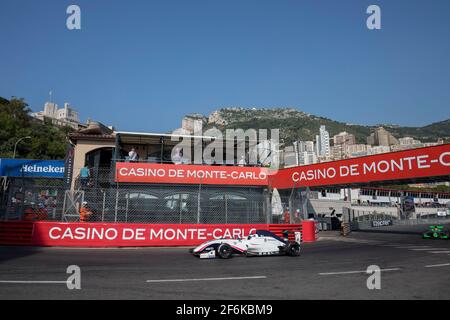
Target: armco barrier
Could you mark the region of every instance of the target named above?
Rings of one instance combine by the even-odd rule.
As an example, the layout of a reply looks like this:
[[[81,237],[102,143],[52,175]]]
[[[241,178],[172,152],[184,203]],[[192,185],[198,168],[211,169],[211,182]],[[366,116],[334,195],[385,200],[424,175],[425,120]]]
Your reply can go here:
[[[208,240],[224,237],[244,237],[257,229],[269,230],[282,237],[282,231],[301,231],[301,225],[248,224],[135,224],[113,223],[79,223],[41,222],[0,222],[0,245],[60,246],[77,247],[114,247],[189,246],[197,245]]]
[[[316,240],[316,232],[315,234],[316,228],[316,222],[312,220],[306,220],[302,222],[302,241],[305,242],[312,242]]]
[[[32,241],[34,226],[34,222],[28,222],[13,221],[9,222],[0,222],[0,245],[32,245]]]
[[[268,225],[268,230],[272,232],[281,237],[283,236],[283,232],[285,231],[289,231],[288,238],[291,242],[292,241],[296,238],[293,232],[298,231],[302,231],[302,225],[300,224],[272,224]]]

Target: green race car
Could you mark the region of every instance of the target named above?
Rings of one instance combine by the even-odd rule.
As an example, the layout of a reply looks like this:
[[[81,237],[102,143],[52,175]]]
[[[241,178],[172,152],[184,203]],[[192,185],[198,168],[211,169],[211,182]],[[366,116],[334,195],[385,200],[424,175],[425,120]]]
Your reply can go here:
[[[449,239],[449,232],[448,230],[444,230],[444,226],[440,225],[437,226],[429,226],[429,230],[423,233],[422,236],[423,239]]]

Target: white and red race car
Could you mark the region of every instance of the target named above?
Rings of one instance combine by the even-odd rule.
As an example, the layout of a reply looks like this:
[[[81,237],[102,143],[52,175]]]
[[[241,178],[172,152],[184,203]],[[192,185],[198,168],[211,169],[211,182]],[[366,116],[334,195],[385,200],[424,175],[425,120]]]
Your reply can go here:
[[[214,258],[218,257],[224,259],[230,258],[235,254],[242,254],[248,256],[262,256],[277,255],[300,256],[301,232],[294,232],[295,236],[295,241],[288,241],[287,233],[284,233],[285,238],[282,238],[267,230],[255,230],[257,231],[244,239],[238,238],[226,238],[208,241],[190,250],[192,254],[201,258]]]

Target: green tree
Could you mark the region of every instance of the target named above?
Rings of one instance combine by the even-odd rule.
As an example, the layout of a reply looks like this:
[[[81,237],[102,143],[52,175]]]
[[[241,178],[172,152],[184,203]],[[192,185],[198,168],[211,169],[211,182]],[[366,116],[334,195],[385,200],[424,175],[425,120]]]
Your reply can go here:
[[[10,100],[0,97],[0,157],[8,158],[12,157],[15,143],[21,138],[29,135],[31,139],[24,140],[17,145],[16,158],[41,159],[63,159],[66,152],[66,136],[72,130],[69,128],[61,128],[54,126],[49,121],[42,121],[32,118],[29,114],[31,111],[24,99],[18,99],[14,97]]]

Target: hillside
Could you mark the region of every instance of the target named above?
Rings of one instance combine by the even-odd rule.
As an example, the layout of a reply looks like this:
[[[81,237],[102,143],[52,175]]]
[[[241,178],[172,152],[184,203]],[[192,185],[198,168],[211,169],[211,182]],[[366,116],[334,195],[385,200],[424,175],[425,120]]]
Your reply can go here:
[[[355,135],[358,143],[366,143],[366,139],[374,129],[381,125],[373,126],[356,125],[340,122],[306,113],[293,108],[247,109],[249,108],[222,108],[211,113],[207,118],[207,129],[214,126],[220,129],[233,128],[239,128],[246,129],[250,128],[259,129],[263,129],[280,128],[280,138],[284,139],[287,144],[295,140],[314,140],[316,134],[318,134],[320,125],[325,125],[331,137],[339,132],[346,131]],[[393,125],[382,125],[397,138],[408,136],[421,140],[423,142],[435,142],[439,138],[443,138],[445,141],[450,142],[450,119],[421,127],[405,127]]]

